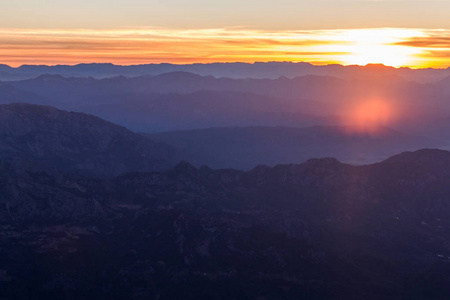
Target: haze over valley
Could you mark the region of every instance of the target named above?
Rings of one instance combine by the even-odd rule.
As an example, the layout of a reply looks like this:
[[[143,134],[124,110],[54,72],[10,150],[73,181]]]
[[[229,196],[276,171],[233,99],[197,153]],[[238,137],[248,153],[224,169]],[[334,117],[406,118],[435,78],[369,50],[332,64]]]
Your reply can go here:
[[[217,73],[225,73],[233,69],[234,78],[203,75],[181,71],[153,75],[149,74],[133,77],[118,76],[97,79],[90,76],[68,77],[59,74],[43,75],[28,79],[2,82],[0,89],[1,103],[23,102],[50,106],[69,111],[88,113],[125,127],[148,138],[163,142],[181,152],[180,157],[198,166],[203,164],[223,168],[250,169],[260,164],[299,163],[313,157],[336,157],[345,162],[360,164],[378,162],[399,152],[424,148],[447,148],[449,144],[450,108],[447,102],[450,92],[447,88],[447,70],[425,70],[397,69],[380,65],[371,65],[364,67],[315,66],[307,64],[268,63],[262,64],[246,65],[241,76],[238,72],[243,69],[242,64],[220,64],[192,66],[158,65],[138,66],[134,68],[109,65],[107,69],[119,72],[130,70],[146,70],[150,73],[173,68],[212,70]],[[67,70],[88,70],[94,74],[104,72],[104,65],[45,67],[37,66],[31,70],[52,70],[63,73]],[[277,74],[286,70],[288,76],[293,69],[307,74],[293,77],[281,76],[275,79],[243,78],[248,74],[262,69],[269,73]],[[307,70],[333,75],[309,75]]]

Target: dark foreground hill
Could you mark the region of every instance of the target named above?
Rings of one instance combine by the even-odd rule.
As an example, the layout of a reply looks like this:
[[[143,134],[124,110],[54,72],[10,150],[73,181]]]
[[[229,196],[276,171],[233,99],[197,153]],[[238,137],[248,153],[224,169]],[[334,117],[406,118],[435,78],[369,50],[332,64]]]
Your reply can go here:
[[[4,161],[27,161],[76,173],[103,176],[114,176],[127,171],[151,171],[168,169],[176,163],[175,150],[170,146],[154,142],[130,131],[123,127],[113,124],[91,115],[63,111],[47,106],[42,106],[18,103],[20,104],[0,105],[0,159]]]
[[[229,169],[213,170],[207,167],[195,168],[184,162],[165,173],[128,173],[113,179],[95,180],[27,166],[2,163],[0,170],[0,290],[3,298],[66,299],[390,299],[447,299],[450,295],[450,201],[450,152],[438,150],[422,150],[398,155],[376,165],[350,166],[331,158],[313,159],[299,165],[260,166],[248,172]]]

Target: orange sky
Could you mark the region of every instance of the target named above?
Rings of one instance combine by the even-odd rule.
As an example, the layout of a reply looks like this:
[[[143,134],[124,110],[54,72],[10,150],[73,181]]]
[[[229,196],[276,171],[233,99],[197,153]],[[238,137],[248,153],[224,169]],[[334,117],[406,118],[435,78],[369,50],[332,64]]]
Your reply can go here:
[[[381,63],[392,66],[427,67],[449,67],[450,43],[449,0],[241,0],[113,0],[12,0],[2,2],[0,12],[0,63],[16,66],[24,64],[76,64],[84,62],[111,62],[117,64],[218,62],[291,61],[306,61],[318,64],[336,63],[351,64]]]
[[[89,30],[83,29],[0,29],[0,63],[16,66],[24,64],[75,64],[83,62],[111,62],[117,64],[130,64],[166,62],[171,63],[218,62],[291,61],[307,61],[318,64],[338,63],[346,65],[353,64],[381,63],[394,67],[407,66],[415,68],[430,67],[450,67],[450,30],[388,28],[368,29],[320,30],[300,30],[296,31],[278,30],[255,30],[243,28],[189,29],[173,29],[153,27],[138,27],[136,28],[102,29]]]

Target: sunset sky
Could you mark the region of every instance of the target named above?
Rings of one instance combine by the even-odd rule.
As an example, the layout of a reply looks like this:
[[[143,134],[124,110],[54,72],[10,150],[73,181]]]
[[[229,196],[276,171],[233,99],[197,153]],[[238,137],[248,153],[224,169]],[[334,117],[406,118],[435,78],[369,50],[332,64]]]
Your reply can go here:
[[[48,0],[34,1],[18,0],[10,1],[0,0],[0,63],[16,66],[24,64],[75,64],[85,62],[110,62],[118,64],[219,62],[290,61],[306,61],[318,64],[339,63],[346,65],[353,64],[381,63],[392,66],[427,67],[450,67],[450,1],[430,0],[417,1],[397,0],[322,0],[308,1],[278,0],[241,1],[171,0],[86,1]]]

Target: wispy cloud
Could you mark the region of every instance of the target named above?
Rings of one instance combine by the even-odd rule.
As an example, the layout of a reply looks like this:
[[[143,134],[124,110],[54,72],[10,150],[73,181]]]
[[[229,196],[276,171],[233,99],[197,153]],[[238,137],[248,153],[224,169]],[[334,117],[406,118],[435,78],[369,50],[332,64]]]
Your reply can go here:
[[[27,63],[72,64],[83,62],[111,62],[121,64],[127,64],[157,62],[185,63],[200,62],[225,62],[240,61],[244,62],[265,61],[311,61],[317,63],[363,63],[379,62],[397,66],[404,65],[419,67],[413,59],[425,53],[422,48],[436,48],[433,50],[444,50],[449,48],[450,33],[446,31],[441,32],[411,29],[396,29],[390,28],[354,30],[316,30],[286,31],[254,30],[245,28],[187,29],[174,29],[151,27],[140,27],[103,30],[76,29],[68,30],[30,29],[0,29],[0,62],[15,65]]]
[[[432,30],[428,29],[423,31],[423,35],[419,37],[412,37],[396,44],[403,45],[412,47],[427,48],[439,48],[450,49],[450,30]]]

